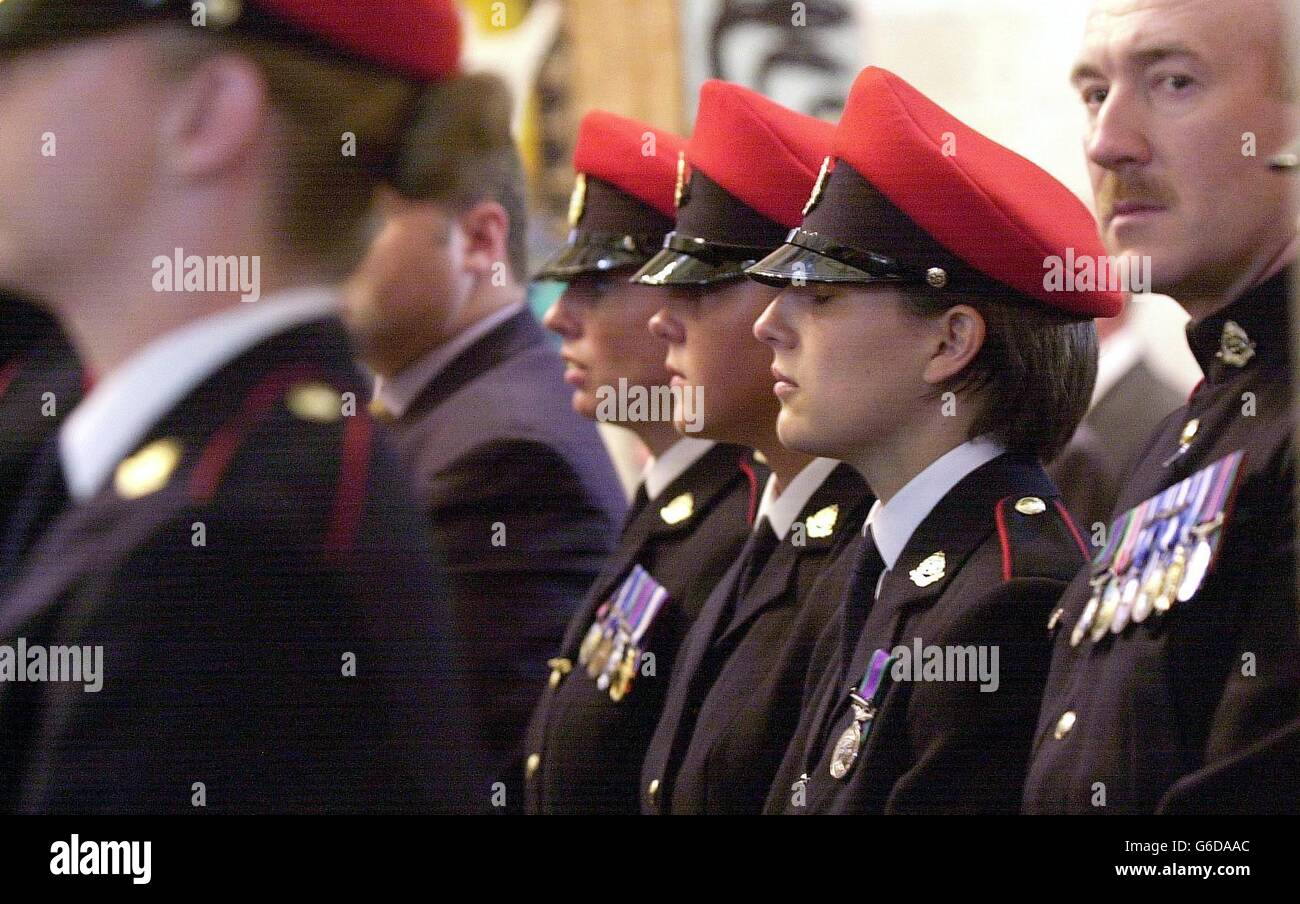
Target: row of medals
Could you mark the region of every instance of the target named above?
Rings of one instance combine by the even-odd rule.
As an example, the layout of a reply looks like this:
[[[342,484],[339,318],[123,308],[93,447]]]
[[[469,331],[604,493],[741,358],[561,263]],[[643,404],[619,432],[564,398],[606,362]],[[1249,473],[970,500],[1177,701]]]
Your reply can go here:
[[[1186,602],[1198,591],[1208,569],[1213,549],[1211,538],[1223,526],[1222,514],[1213,520],[1190,530],[1199,539],[1193,552],[1184,541],[1178,543],[1167,563],[1158,555],[1152,555],[1140,576],[1133,567],[1122,575],[1109,570],[1092,579],[1093,594],[1071,634],[1071,646],[1078,646],[1086,636],[1097,644],[1108,632],[1118,635],[1131,623],[1142,623],[1154,612],[1167,613],[1176,602]]]
[[[621,619],[611,620],[607,622],[597,619],[590,627],[579,649],[579,663],[586,668],[587,673],[596,683],[599,690],[608,693],[612,701],[616,703],[622,700],[630,690],[640,661],[640,651],[632,641],[631,634]]]

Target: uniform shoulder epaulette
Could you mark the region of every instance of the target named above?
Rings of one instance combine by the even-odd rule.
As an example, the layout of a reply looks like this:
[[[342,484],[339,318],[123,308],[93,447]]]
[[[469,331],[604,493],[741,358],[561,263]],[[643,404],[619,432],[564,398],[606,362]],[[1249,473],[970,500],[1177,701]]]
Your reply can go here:
[[[1096,644],[1109,634],[1120,634],[1130,625],[1139,624],[1154,614],[1163,614],[1193,598],[1212,569],[1230,515],[1245,453],[1240,451],[1227,456],[1121,514],[1110,527],[1107,542],[1091,565],[1092,596],[1072,631],[1070,642],[1076,647],[1087,638]]]
[[[995,508],[995,518],[1001,550],[1003,579],[1008,582],[1015,578],[1040,577],[1069,581],[1088,560],[1088,549],[1069,512],[1057,497],[1011,496],[1000,499]],[[1068,549],[1072,554],[1062,556],[1062,549]]]

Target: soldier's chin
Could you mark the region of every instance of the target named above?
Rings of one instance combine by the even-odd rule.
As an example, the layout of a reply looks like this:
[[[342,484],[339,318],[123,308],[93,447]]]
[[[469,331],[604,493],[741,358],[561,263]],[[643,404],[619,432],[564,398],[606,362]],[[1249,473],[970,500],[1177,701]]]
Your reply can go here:
[[[783,406],[777,420],[777,434],[782,446],[791,451],[815,455],[824,454],[824,436],[817,431],[802,417]]]

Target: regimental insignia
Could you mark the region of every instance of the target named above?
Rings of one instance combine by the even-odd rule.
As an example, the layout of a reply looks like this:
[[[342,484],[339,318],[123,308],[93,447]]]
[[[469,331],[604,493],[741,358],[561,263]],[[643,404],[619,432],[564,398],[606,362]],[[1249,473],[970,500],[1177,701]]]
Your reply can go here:
[[[694,498],[692,493],[688,492],[678,496],[660,509],[660,516],[667,525],[677,525],[691,518],[694,512]]]
[[[587,189],[587,180],[585,174],[579,173],[575,178],[573,190],[570,199],[568,214],[568,223],[571,228],[577,228],[586,211]]]
[[[806,520],[806,532],[808,537],[812,539],[823,539],[832,535],[839,516],[839,504],[833,504],[820,510]]]
[[[1227,365],[1239,368],[1243,367],[1254,357],[1256,346],[1242,327],[1233,321],[1229,321],[1224,324],[1221,340],[1221,347],[1216,356]]]
[[[1015,507],[1018,513],[1028,516],[1036,516],[1044,513],[1047,508],[1046,504],[1040,497],[1024,497],[1016,502]]]
[[[689,202],[690,192],[688,174],[688,167],[685,152],[679,152],[674,200],[675,208],[679,209]]]
[[[822,199],[831,170],[833,159],[830,155],[824,158],[810,197],[803,210],[803,214],[805,218],[815,209]]]
[[[306,421],[323,424],[331,424],[341,420],[343,413],[343,402],[341,392],[325,383],[312,381],[299,384],[290,389],[286,397],[286,407],[297,417]]]
[[[946,555],[941,551],[931,555],[924,560],[914,569],[910,571],[909,576],[915,585],[922,588],[930,586],[944,578],[946,565]]]
[[[178,439],[168,438],[153,442],[122,462],[116,470],[114,486],[118,495],[127,500],[134,500],[156,493],[168,484],[183,456],[183,447]]]

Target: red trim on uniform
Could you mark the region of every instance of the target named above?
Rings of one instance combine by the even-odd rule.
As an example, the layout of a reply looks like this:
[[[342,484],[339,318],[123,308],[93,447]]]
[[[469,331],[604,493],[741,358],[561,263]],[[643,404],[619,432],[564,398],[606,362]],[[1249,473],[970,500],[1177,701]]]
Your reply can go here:
[[[739,467],[746,476],[749,483],[749,496],[747,522],[752,526],[755,518],[758,501],[757,477],[747,455],[742,454],[739,461]]]
[[[1059,499],[1055,499],[1054,503],[1058,511],[1061,515],[1069,531],[1076,541],[1085,562],[1091,561],[1089,554],[1088,549],[1075,524],[1072,516]]]
[[[365,502],[374,425],[370,417],[352,417],[347,419],[343,440],[342,458],[338,490],[328,532],[325,539],[325,550],[332,552],[348,552],[355,546]]]
[[[97,376],[87,368],[83,371],[81,379],[83,395],[89,395],[95,387],[97,380]]]
[[[301,364],[271,373],[247,395],[239,412],[222,426],[204,448],[190,479],[190,494],[194,501],[204,503],[211,501],[226,473],[235,454],[253,426],[271,410],[288,388],[319,372]]]
[[[25,362],[25,358],[17,357],[4,364],[6,365],[0,371],[0,397],[4,396],[12,382],[21,371]]]
[[[1189,404],[1204,385],[1206,381],[1204,377],[1194,386],[1187,400]]]
[[[1004,582],[1010,582],[1012,574],[1011,550],[1005,516],[1005,507],[1006,499],[1001,499],[995,507],[995,519],[1001,547],[1002,561],[1002,569]]]

